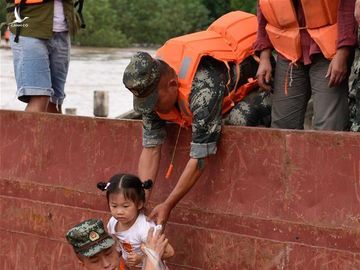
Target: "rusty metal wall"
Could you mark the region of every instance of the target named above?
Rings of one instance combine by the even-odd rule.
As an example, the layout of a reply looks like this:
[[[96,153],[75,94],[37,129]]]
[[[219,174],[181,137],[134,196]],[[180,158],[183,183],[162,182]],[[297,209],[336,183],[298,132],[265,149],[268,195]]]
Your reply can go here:
[[[286,131],[267,129],[236,127],[224,127],[217,156],[211,157],[206,171],[193,189],[173,211],[166,232],[176,251],[176,256],[168,262],[170,269],[290,269],[360,269],[360,134],[336,132]],[[64,238],[65,231],[73,225],[86,218],[99,217],[106,221],[109,217],[105,196],[96,189],[96,183],[119,171],[136,173],[137,163],[141,148],[141,121],[99,119],[80,117],[5,111],[0,112],[0,269],[8,270],[33,269],[80,269],[76,258]],[[181,134],[175,162],[175,170],[171,180],[165,180],[164,176],[176,138],[172,135],[163,148],[163,164],[150,201],[152,205],[164,200],[175,184],[188,158],[190,131],[186,131]],[[169,134],[176,133],[176,127],[169,125]]]

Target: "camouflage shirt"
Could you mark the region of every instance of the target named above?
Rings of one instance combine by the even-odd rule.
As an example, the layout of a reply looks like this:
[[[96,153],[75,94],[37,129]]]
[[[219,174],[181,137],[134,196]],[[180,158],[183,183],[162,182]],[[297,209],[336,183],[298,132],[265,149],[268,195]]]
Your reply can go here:
[[[352,75],[354,79],[352,83],[352,86],[350,90],[349,96],[350,112],[350,116],[351,126],[350,130],[356,132],[360,132],[360,51],[358,47],[354,61],[353,69],[353,73]],[[359,44],[360,42],[360,29],[359,31]]]
[[[216,153],[218,140],[220,136],[223,117],[221,114],[223,98],[228,94],[229,90],[235,87],[236,76],[235,65],[230,65],[230,81],[229,78],[229,72],[224,64],[210,57],[203,57],[198,67],[192,83],[192,87],[189,99],[190,109],[193,115],[192,122],[192,140],[191,144],[190,157],[195,158],[203,158]],[[254,125],[262,124],[269,125],[270,113],[270,105],[268,99],[268,94],[259,91],[255,91],[250,95],[236,105],[224,119],[226,124],[243,125]],[[143,147],[153,147],[163,143],[166,137],[165,121],[160,119],[157,113],[153,112],[148,114],[143,114]],[[257,64],[252,57],[248,57],[241,65],[240,70],[240,79],[237,85],[241,85],[247,82],[248,78],[256,76]]]

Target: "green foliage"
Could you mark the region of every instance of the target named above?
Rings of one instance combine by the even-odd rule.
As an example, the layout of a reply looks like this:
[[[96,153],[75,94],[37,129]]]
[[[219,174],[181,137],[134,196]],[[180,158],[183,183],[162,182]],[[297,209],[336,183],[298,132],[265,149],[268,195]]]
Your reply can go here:
[[[6,20],[6,1],[2,1],[0,0],[0,24],[5,22]],[[1,29],[0,28],[1,32],[2,35],[5,30],[5,26],[3,29]]]
[[[256,14],[256,11],[257,1],[253,0],[230,0],[230,6],[231,10],[240,10]]]
[[[209,17],[211,21],[215,20],[224,14],[230,11],[231,11],[230,0],[211,0],[213,1],[206,0],[202,0],[203,3],[209,11]]]
[[[117,6],[118,14],[118,20],[117,27],[122,30],[131,42],[139,44],[161,44],[171,37],[203,29],[208,25],[208,11],[200,0],[139,0],[135,1],[131,0],[119,0],[112,4],[114,8]]]
[[[81,30],[79,34],[75,37],[74,42],[79,45],[94,46],[119,47],[124,47],[129,45],[127,37],[116,27],[117,21],[117,14],[114,10],[110,4],[111,1],[103,0],[100,5],[98,0],[86,0],[84,4],[83,15],[85,19],[86,26],[86,30]]]
[[[164,43],[169,38],[205,29],[209,24],[222,15],[233,10],[241,10],[255,13],[257,1],[253,0],[175,0],[102,0],[100,5],[99,0],[86,0],[84,6],[84,16],[88,27],[74,40],[81,45],[121,47],[133,44],[139,44],[144,46]]]
[[[211,0],[213,1],[206,0],[202,0],[202,2],[206,7],[209,11],[209,17],[211,21],[212,21],[227,13],[231,11],[240,10],[247,12],[254,13],[255,15],[256,11],[256,7],[257,1],[255,0]]]

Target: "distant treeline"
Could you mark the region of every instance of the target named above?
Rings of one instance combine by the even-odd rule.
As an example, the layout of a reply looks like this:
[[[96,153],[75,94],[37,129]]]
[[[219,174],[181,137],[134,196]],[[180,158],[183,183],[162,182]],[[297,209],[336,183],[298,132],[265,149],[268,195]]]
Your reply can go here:
[[[85,0],[83,13],[86,23],[86,30],[81,32],[74,40],[75,44],[86,46],[119,47],[124,47],[136,45],[145,46],[149,46],[162,44],[168,39],[172,37],[188,33],[205,29],[209,24],[217,18],[226,13],[233,10],[240,10],[255,13],[257,0],[150,0]],[[2,19],[5,14],[1,8],[0,19]]]

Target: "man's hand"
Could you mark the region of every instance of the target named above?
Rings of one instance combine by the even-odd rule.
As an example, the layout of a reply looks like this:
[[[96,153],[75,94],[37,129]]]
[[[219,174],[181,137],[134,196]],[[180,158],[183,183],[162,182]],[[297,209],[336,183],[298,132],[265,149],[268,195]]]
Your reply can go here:
[[[360,27],[360,0],[357,0],[355,6],[355,10],[354,15]]]
[[[141,247],[143,251],[145,246],[151,249],[156,252],[159,256],[161,258],[163,254],[168,243],[168,239],[164,237],[166,236],[159,230],[156,230],[154,233],[154,228],[150,228],[148,232],[147,239],[145,245],[142,245]]]
[[[260,61],[257,73],[257,76],[259,87],[267,91],[270,91],[271,89],[272,72],[272,68],[270,59],[271,55],[271,50],[269,49],[265,49],[267,50],[262,51],[260,55]]]
[[[154,207],[154,208],[151,213],[150,212],[149,218],[156,221],[156,225],[157,224],[165,225],[167,223],[170,213],[172,209],[169,205],[164,202]]]
[[[347,63],[350,52],[348,47],[343,47],[338,49],[336,53],[329,66],[326,76],[326,78],[329,78],[329,87],[332,87],[338,85],[346,79],[348,72],[348,67]]]
[[[129,267],[133,267],[137,265],[142,262],[143,258],[143,256],[138,254],[134,252],[132,252],[128,255],[126,263]]]

